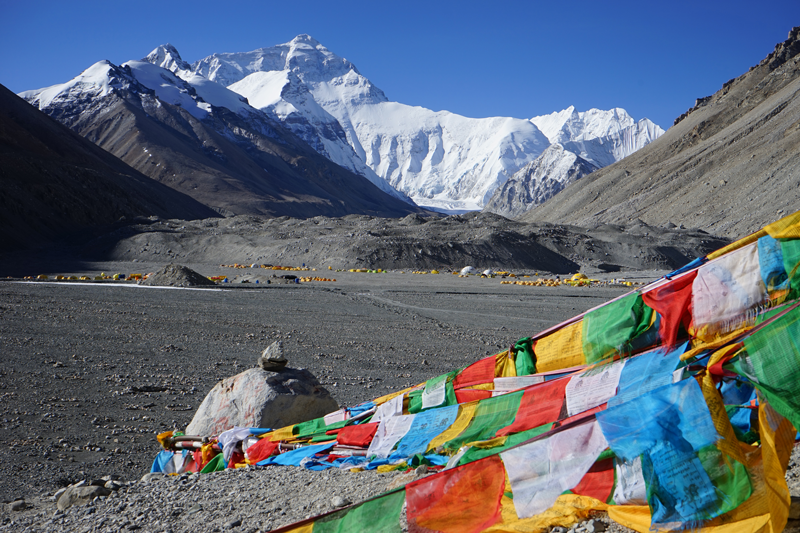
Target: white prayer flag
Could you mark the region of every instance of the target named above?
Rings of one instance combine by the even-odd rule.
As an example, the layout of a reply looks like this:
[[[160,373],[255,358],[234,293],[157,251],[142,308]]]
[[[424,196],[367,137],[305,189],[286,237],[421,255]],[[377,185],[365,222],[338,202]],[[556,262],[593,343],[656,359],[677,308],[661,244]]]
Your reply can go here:
[[[514,505],[519,518],[527,518],[543,512],[552,506],[560,494],[566,490],[574,488],[593,465],[600,453],[609,446],[597,422],[593,421],[556,434],[551,437],[500,453],[512,487]]]

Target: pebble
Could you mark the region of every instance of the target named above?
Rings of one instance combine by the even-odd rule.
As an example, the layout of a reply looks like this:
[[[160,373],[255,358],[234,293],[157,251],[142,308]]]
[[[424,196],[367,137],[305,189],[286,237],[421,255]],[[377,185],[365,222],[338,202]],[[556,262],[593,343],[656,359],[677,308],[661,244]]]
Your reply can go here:
[[[11,511],[20,511],[24,510],[27,506],[26,501],[22,499],[14,501],[10,504],[9,505]]]
[[[226,529],[232,529],[238,527],[242,524],[241,520],[237,519],[235,519],[225,523],[223,527]]]
[[[12,528],[0,523],[0,533],[25,530],[27,526],[35,531],[55,532],[92,530],[100,533],[140,530],[162,533],[171,530],[175,532],[240,530],[248,532],[267,531],[358,502],[384,492],[397,473],[379,473],[374,471],[354,473],[334,469],[321,473],[297,467],[271,466],[190,476],[182,481],[179,476],[146,476],[142,480],[129,484],[121,482],[125,489],[114,493],[113,497],[99,498],[88,505],[74,505],[54,514],[52,507],[20,513]],[[102,487],[84,486],[78,487],[83,490],[109,490]],[[179,486],[183,488],[179,493],[171,490]]]
[[[338,496],[334,496],[331,500],[331,505],[336,508],[338,508],[346,506],[352,503],[349,499],[343,497],[336,495]]]

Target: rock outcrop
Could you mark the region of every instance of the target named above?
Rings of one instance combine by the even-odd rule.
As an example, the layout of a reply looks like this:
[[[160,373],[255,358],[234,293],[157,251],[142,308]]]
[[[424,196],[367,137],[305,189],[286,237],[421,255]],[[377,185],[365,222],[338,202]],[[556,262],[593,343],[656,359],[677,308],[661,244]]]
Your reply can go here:
[[[484,210],[511,218],[519,216],[548,200],[565,187],[599,168],[572,152],[565,150],[561,144],[553,144],[545,150],[541,156],[518,171],[503,185],[495,191]]]
[[[259,368],[253,368],[234,376],[223,380],[216,385],[203,401],[186,430],[186,434],[207,436],[216,435],[235,426],[245,427],[278,428],[320,417],[340,408],[330,394],[308,370],[288,368],[279,373],[269,372]]]
[[[57,508],[62,511],[74,505],[81,504],[85,504],[93,500],[95,497],[108,496],[112,491],[102,486],[88,485],[82,486],[71,486],[60,496],[57,502]]]

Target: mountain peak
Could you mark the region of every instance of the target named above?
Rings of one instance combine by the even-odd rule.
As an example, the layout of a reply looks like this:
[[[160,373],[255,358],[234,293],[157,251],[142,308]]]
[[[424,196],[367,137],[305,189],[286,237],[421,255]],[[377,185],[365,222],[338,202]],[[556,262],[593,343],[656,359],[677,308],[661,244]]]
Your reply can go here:
[[[291,44],[304,43],[309,44],[314,46],[321,45],[321,43],[309,35],[307,34],[299,34],[288,43],[286,44]]]
[[[191,66],[183,60],[175,47],[169,43],[160,45],[147,55],[142,61],[151,63],[171,71],[176,72],[183,70],[191,70]]]

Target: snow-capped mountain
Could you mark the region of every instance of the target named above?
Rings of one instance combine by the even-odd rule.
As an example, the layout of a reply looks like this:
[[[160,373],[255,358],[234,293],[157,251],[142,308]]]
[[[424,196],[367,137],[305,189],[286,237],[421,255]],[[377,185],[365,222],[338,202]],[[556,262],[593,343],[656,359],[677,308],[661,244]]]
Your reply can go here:
[[[503,117],[476,119],[392,102],[349,61],[336,55],[308,35],[300,35],[288,43],[243,53],[214,54],[191,64],[192,72],[217,82],[246,97],[250,104],[282,122],[326,157],[375,181],[379,178],[410,197],[419,205],[449,211],[482,209],[497,189],[521,168],[537,159],[548,146],[556,142],[563,147],[560,154],[573,153],[597,167],[603,167],[626,156],[657,138],[664,131],[645,118],[636,123],[623,109],[578,111],[571,107],[561,112],[528,120]],[[177,52],[165,50],[151,54],[152,60],[176,72],[185,70],[185,64],[176,60]],[[570,166],[574,159],[559,166]]]
[[[104,60],[94,64],[78,76],[67,82],[42,89],[22,92],[18,95],[42,110],[58,107],[64,110],[76,104],[84,104],[88,98],[100,98],[115,94],[115,90],[125,93],[137,93],[154,106],[166,103],[180,107],[200,121],[213,113],[213,107],[225,108],[243,116],[259,115],[247,103],[245,98],[219,85],[199,76],[190,77],[190,80],[185,80],[164,69],[144,61],[130,61],[119,66]],[[77,114],[71,118],[78,119],[82,118]]]
[[[599,167],[605,167],[631,154],[654,140],[663,134],[664,130],[646,118],[636,121],[623,109],[617,108],[605,111],[596,109],[580,112],[571,106],[565,110],[547,115],[534,117],[530,119],[547,137],[550,142],[561,144],[564,148]]]
[[[186,68],[174,48],[165,46],[151,54],[151,59],[172,66],[178,74],[147,61],[130,61],[119,66],[102,60],[70,81],[43,89],[20,93],[21,97],[146,175],[185,193],[223,214],[259,214],[307,217],[321,215],[338,216],[353,213],[387,216],[401,216],[418,209],[384,193],[360,176],[332,163],[262,112],[250,106],[244,97]]]
[[[151,52],[144,60],[170,70],[184,79],[197,78],[212,80],[243,96],[254,106],[280,122],[308,143],[319,153],[335,163],[365,177],[385,192],[412,204],[408,196],[400,192],[381,178],[356,154],[339,122],[317,103],[300,77],[310,80],[321,77],[323,72],[328,71],[344,73],[356,68],[348,62],[330,54],[315,53],[309,60],[307,47],[296,39],[291,43],[271,48],[265,48],[246,53],[228,53],[211,56],[189,66],[172,45],[161,45]],[[294,42],[294,47],[286,47]]]
[[[534,124],[525,119],[503,118],[472,119],[444,111],[438,112],[389,101],[383,92],[362,75],[352,63],[335,55],[308,35],[300,35],[288,43],[245,53],[215,54],[192,64],[192,71],[225,85],[246,97],[251,104],[280,120],[322,153],[339,163],[346,144],[371,171],[393,187],[407,194],[418,204],[450,210],[476,210],[482,207],[494,191],[522,166],[538,157],[550,143]]]
[[[383,191],[409,203],[411,198],[421,206],[452,212],[482,209],[502,185],[523,167],[537,160],[552,143],[561,146],[533,166],[541,170],[532,171],[542,191],[555,191],[568,175],[573,179],[583,172],[565,172],[576,162],[572,154],[599,168],[623,158],[658,137],[664,131],[645,118],[637,122],[622,109],[578,111],[573,108],[528,120],[506,117],[474,118],[392,102],[349,61],[336,55],[308,35],[300,35],[288,43],[243,53],[215,54],[189,65],[171,44],[159,46],[142,61],[131,61],[118,68],[104,61],[66,84],[22,95],[72,127],[88,120],[73,110],[89,107],[99,113],[94,97],[106,97],[110,92],[131,90],[142,98],[139,104],[145,111],[161,102],[180,107],[198,121],[225,120],[229,111],[248,124],[243,128],[277,139],[276,121],[291,131],[327,159],[371,181]],[[240,134],[242,128],[227,123],[218,130],[231,139]],[[123,77],[130,87],[115,86]],[[554,157],[561,157],[565,160],[555,164]],[[542,174],[545,168],[557,174]]]
[[[598,167],[566,149],[560,144],[554,143],[543,152],[538,158],[521,169],[504,184],[497,189],[492,197],[483,209],[510,218],[518,217],[538,205],[543,203],[573,182],[598,169]]]

